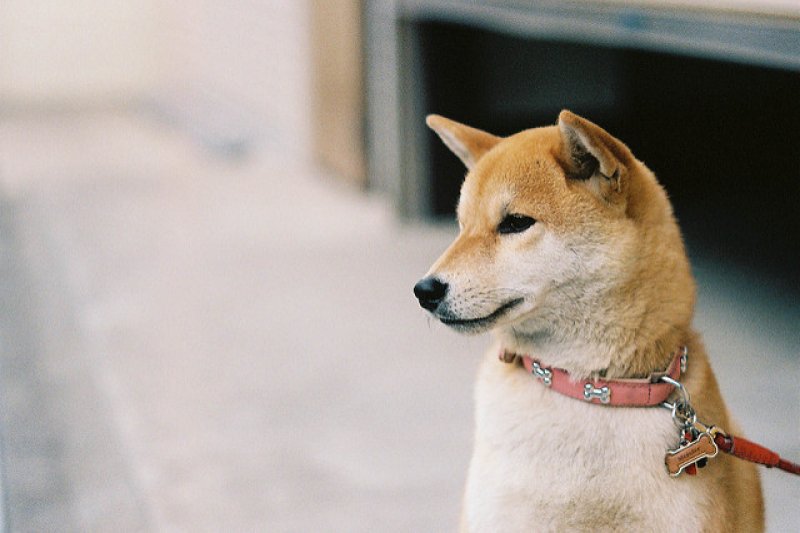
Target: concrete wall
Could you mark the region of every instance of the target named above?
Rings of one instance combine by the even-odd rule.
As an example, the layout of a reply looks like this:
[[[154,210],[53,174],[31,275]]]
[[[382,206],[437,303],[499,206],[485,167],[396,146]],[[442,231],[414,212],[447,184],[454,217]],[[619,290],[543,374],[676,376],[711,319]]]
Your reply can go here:
[[[227,2],[218,0],[161,0],[167,22],[162,40],[168,44],[166,57],[167,67],[163,81],[165,94],[173,104],[190,108],[190,120],[196,120],[213,135],[233,137],[237,135],[277,145],[282,149],[305,155],[309,154],[311,141],[311,81],[310,6],[307,0],[235,0]]]
[[[96,107],[153,101],[179,116],[185,125],[213,141],[215,137],[265,141],[302,156],[311,152],[311,80],[310,3],[306,0],[58,0],[3,0],[0,4],[0,104],[5,108],[24,109],[32,107]]]
[[[160,43],[156,37],[158,0],[4,0],[0,5],[0,98],[5,106],[26,107],[32,105],[97,105],[136,99],[156,88],[160,69]]]

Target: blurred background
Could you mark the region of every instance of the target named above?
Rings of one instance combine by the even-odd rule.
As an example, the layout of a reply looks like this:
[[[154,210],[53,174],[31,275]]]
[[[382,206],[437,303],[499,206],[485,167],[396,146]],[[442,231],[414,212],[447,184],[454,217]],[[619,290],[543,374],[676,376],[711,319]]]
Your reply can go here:
[[[725,397],[749,437],[800,461],[800,250],[797,200],[800,195],[800,4],[795,0],[544,1],[502,0],[75,0],[3,1],[0,10],[0,531],[454,531],[471,447],[473,376],[487,337],[463,338],[430,321],[418,307],[410,289],[457,232],[451,218],[464,170],[424,126],[424,115],[433,111],[500,134],[554,122],[560,109],[569,107],[619,135],[657,174],[672,195],[700,285],[696,326],[703,333]],[[800,521],[800,484],[786,474],[762,469],[770,531],[792,531]]]

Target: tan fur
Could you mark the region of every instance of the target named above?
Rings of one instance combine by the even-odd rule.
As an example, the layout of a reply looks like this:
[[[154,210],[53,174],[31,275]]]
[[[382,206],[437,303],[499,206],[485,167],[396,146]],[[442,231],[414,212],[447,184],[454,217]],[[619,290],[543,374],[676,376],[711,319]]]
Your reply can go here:
[[[683,379],[700,419],[734,431],[702,344],[691,325],[695,301],[694,283],[680,234],[667,197],[653,175],[623,143],[589,121],[564,110],[557,126],[532,129],[503,139],[435,115],[427,122],[471,169],[462,187],[458,215],[461,233],[428,272],[448,284],[447,297],[432,313],[439,319],[468,334],[492,330],[497,339],[480,368],[477,385],[475,447],[464,499],[462,531],[762,531],[763,509],[759,477],[754,466],[721,453],[695,476],[668,477],[663,464],[664,452],[678,444],[678,433],[667,410],[659,408],[607,408],[560,396],[535,381],[518,366],[497,361],[498,347],[535,356],[547,365],[565,368],[578,379],[602,375],[608,378],[645,376],[666,367],[676,346],[689,346],[690,366]],[[532,217],[537,223],[521,233],[499,234],[498,225],[510,213]]]

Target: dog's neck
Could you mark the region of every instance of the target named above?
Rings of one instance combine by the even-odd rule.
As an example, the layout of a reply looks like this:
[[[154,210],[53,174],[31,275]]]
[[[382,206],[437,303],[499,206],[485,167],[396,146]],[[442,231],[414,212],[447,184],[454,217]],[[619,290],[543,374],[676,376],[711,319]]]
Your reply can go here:
[[[546,365],[564,369],[577,379],[604,377],[611,379],[644,377],[667,366],[676,346],[685,344],[690,335],[688,322],[681,324],[670,324],[654,312],[642,311],[638,313],[635,309],[620,321],[631,325],[605,323],[595,320],[590,316],[576,316],[566,317],[562,314],[545,312],[534,318],[512,325],[499,328],[495,333],[503,348],[512,352],[531,355]]]

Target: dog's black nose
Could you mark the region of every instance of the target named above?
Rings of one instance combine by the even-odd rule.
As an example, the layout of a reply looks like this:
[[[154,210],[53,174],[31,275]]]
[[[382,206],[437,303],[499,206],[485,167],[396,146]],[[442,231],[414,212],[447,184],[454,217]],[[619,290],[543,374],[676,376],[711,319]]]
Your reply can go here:
[[[447,284],[442,282],[435,277],[426,277],[419,281],[414,287],[414,294],[418,299],[421,306],[429,311],[433,311],[439,304],[445,296],[448,288]]]

